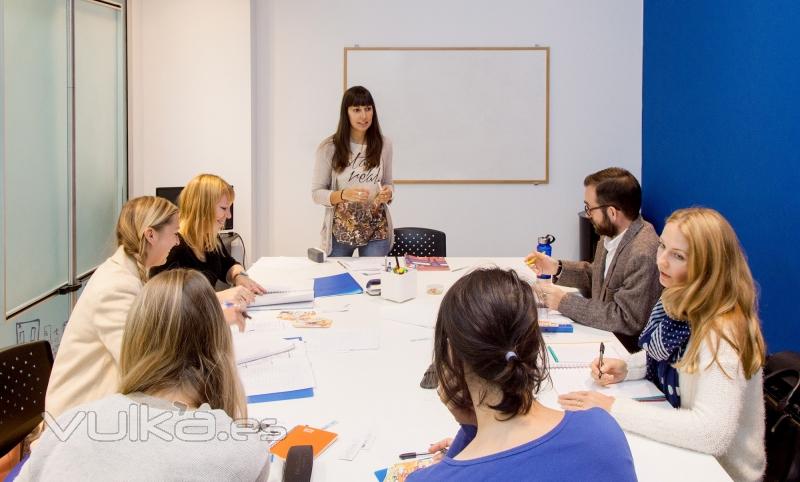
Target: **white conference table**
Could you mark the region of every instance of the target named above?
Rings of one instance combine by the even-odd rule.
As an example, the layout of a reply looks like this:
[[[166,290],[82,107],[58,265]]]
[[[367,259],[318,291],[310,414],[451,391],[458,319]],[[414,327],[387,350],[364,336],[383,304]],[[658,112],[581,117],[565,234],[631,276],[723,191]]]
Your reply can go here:
[[[299,329],[287,328],[285,336],[303,336],[313,368],[316,384],[312,398],[249,404],[249,416],[260,419],[272,418],[287,429],[304,424],[319,428],[331,424],[329,430],[337,433],[340,438],[314,461],[312,481],[376,481],[374,472],[399,461],[399,453],[425,450],[430,443],[455,435],[459,427],[434,391],[419,388],[420,379],[431,361],[433,339],[432,320],[442,296],[427,294],[425,288],[429,283],[441,283],[447,289],[459,277],[469,272],[471,267],[489,265],[514,269],[523,276],[533,279],[533,275],[520,258],[447,258],[451,269],[470,266],[455,272],[418,272],[418,295],[416,299],[400,304],[364,294],[324,298],[315,307],[320,314],[334,321],[330,328]],[[626,432],[639,479],[645,481],[731,480],[714,457],[660,443]],[[332,257],[320,265],[303,258],[262,258],[247,271],[259,282],[279,283],[283,280],[296,280],[342,273],[346,270]],[[545,334],[546,341],[617,341],[612,333],[576,324],[574,333]],[[365,433],[372,435],[370,446],[361,450],[352,462],[337,458],[348,439]],[[549,407],[559,409],[554,390],[543,390],[538,399]],[[275,458],[269,480],[281,480],[282,462]],[[250,312],[254,319],[275,317],[275,312]],[[370,276],[350,272],[363,288]],[[349,304],[348,311],[324,311],[340,309]],[[670,460],[668,469],[663,463]],[[555,369],[550,376],[558,376]]]

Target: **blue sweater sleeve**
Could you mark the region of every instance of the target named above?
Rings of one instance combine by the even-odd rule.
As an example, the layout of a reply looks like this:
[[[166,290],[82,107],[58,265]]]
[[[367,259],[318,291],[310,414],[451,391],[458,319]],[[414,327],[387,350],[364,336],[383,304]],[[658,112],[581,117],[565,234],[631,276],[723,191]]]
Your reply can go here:
[[[470,425],[462,425],[449,448],[447,456],[452,458],[459,454],[475,437],[477,433],[477,427]]]

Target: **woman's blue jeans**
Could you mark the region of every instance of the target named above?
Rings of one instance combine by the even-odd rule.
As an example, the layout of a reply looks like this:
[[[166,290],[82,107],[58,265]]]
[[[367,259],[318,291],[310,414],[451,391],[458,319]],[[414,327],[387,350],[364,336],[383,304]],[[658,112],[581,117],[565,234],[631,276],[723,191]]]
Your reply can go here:
[[[332,250],[329,256],[334,257],[352,257],[357,248],[360,257],[383,257],[387,255],[390,249],[388,239],[371,241],[366,245],[358,247],[340,243],[332,236]]]

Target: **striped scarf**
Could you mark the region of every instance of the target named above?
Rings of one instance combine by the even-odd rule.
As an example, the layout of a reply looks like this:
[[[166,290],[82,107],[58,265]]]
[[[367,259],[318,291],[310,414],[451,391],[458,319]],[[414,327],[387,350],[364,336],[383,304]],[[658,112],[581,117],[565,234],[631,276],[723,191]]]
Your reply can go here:
[[[652,310],[650,318],[639,338],[639,346],[646,350],[647,358],[646,378],[654,383],[665,395],[669,403],[676,408],[680,408],[680,392],[678,372],[673,366],[684,354],[691,332],[688,322],[672,319],[666,313],[660,299]]]

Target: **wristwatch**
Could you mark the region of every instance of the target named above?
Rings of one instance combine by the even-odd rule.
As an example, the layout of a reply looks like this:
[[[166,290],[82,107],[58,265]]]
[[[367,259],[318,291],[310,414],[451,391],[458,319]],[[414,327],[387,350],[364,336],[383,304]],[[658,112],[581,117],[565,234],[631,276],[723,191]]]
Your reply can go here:
[[[559,276],[561,275],[563,268],[563,264],[561,260],[558,260],[557,270],[553,276],[553,281],[556,281]]]
[[[249,277],[249,274],[244,270],[242,270],[236,274],[233,279],[235,282],[236,277],[241,276],[239,275]]]

